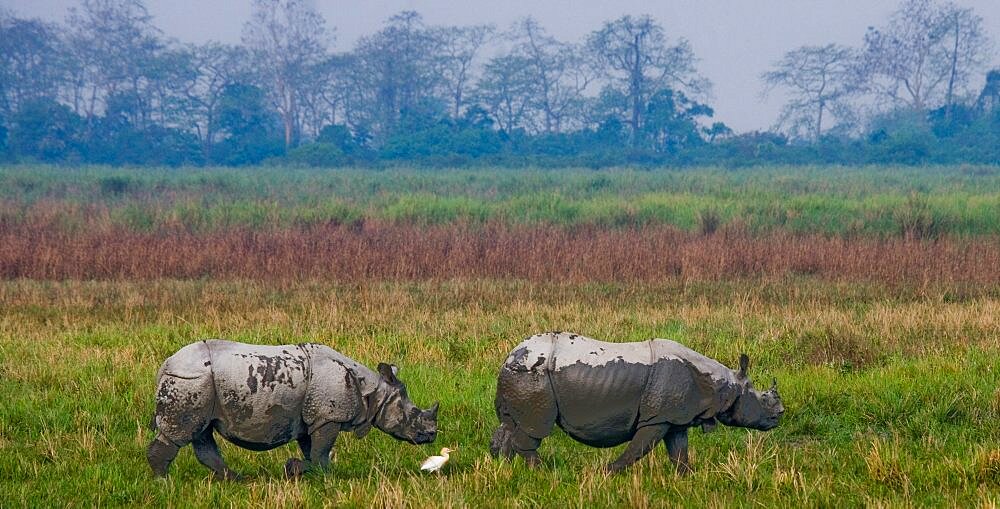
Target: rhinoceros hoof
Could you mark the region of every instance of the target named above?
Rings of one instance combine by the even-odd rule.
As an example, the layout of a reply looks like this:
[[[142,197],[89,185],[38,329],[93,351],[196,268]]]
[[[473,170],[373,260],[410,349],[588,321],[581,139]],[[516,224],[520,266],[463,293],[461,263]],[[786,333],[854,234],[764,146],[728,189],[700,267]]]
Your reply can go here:
[[[241,481],[243,478],[243,476],[231,470],[226,469],[223,473],[214,472],[213,478],[218,481]]]
[[[284,471],[287,478],[299,478],[308,468],[307,463],[297,458],[291,458],[285,463]]]
[[[605,474],[612,475],[617,474],[625,470],[626,466],[616,462],[612,462],[612,463],[605,465],[603,469]]]

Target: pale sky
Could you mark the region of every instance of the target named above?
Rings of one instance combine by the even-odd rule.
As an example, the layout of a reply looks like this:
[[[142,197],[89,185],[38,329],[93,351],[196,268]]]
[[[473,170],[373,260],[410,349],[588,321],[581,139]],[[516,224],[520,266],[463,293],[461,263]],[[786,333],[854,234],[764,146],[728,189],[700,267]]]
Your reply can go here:
[[[579,42],[604,22],[627,14],[650,14],[662,24],[670,38],[687,37],[700,60],[697,69],[714,83],[713,96],[708,102],[716,111],[715,120],[723,121],[739,132],[772,127],[782,103],[780,93],[761,100],[759,75],[787,51],[803,45],[818,45],[833,42],[859,47],[867,27],[881,25],[898,4],[895,0],[620,0],[612,2],[601,0],[502,0],[497,2],[445,0],[364,0],[360,1],[314,0],[315,6],[335,32],[334,50],[348,50],[360,36],[377,31],[387,17],[403,10],[418,11],[428,25],[463,25],[493,23],[503,30],[519,18],[530,15],[537,19],[551,34],[564,41]],[[146,4],[156,24],[167,35],[185,42],[219,41],[238,44],[242,29],[250,14],[250,2],[217,0],[146,0]],[[0,0],[0,4],[20,15],[58,21],[64,20],[68,7],[79,4],[76,0]],[[1000,48],[1000,0],[953,0],[960,6],[973,8],[981,17],[996,46]],[[994,50],[993,67],[1000,67],[1000,59]]]

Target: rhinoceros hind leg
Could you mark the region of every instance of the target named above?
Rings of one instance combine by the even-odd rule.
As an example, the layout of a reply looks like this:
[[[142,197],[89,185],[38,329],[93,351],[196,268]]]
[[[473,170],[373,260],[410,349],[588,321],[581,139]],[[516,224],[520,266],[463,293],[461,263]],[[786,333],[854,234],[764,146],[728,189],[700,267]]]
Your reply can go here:
[[[618,459],[606,466],[605,468],[608,473],[616,473],[620,472],[640,459],[653,450],[658,443],[665,437],[669,428],[669,424],[661,424],[642,427],[637,430],[634,436]]]
[[[239,480],[241,476],[229,468],[222,457],[219,449],[214,437],[214,431],[212,427],[208,427],[202,433],[195,437],[192,445],[197,459],[202,464],[213,471],[216,479],[221,480]]]
[[[542,439],[533,437],[519,427],[514,430],[511,442],[516,453],[523,457],[527,465],[531,467],[538,466],[541,462],[540,458],[537,451]]]
[[[691,472],[691,470],[688,459],[688,432],[687,428],[676,428],[669,431],[664,439],[668,452],[670,458],[676,467],[677,471],[680,475],[685,475]]]
[[[178,453],[179,447],[163,439],[158,435],[149,445],[147,449],[147,460],[155,476],[162,477],[166,476],[170,465]]]

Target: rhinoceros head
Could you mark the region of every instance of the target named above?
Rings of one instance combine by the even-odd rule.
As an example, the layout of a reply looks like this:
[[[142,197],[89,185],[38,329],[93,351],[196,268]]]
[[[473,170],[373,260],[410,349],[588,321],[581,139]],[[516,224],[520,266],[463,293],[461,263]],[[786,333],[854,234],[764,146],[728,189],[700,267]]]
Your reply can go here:
[[[415,444],[429,443],[435,441],[437,429],[436,425],[438,409],[437,402],[429,410],[420,410],[408,397],[405,385],[397,377],[398,370],[397,366],[380,363],[377,369],[383,382],[380,386],[380,408],[374,418],[374,426],[397,439],[408,441]]]
[[[764,392],[755,390],[747,374],[749,359],[744,353],[740,358],[740,370],[736,376],[743,386],[743,391],[729,409],[717,415],[717,419],[724,424],[761,430],[769,430],[777,426],[784,409],[777,388],[776,380],[773,380],[771,388]]]

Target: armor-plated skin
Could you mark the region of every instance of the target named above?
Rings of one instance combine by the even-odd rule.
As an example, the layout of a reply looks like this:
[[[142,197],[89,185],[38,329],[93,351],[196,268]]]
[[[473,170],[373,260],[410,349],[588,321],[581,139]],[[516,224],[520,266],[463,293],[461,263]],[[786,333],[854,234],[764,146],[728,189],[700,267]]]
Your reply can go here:
[[[315,344],[271,346],[245,344],[221,340],[207,340],[185,346],[165,361],[157,374],[156,412],[152,423],[158,434],[147,449],[147,458],[155,475],[164,476],[179,448],[192,442],[199,461],[214,471],[217,477],[228,479],[239,477],[224,464],[214,439],[215,431],[231,442],[247,449],[263,451],[297,440],[306,460],[290,459],[286,465],[286,474],[295,477],[311,466],[326,467],[337,433],[351,430],[361,438],[374,426],[399,439],[417,444],[431,442],[436,438],[437,404],[425,411],[414,406],[407,397],[405,386],[396,378],[397,368],[380,363],[377,373],[326,346]]]
[[[500,371],[495,406],[501,425],[493,435],[491,452],[510,458],[517,452],[530,464],[538,464],[537,446],[556,424],[577,441],[596,447],[611,447],[630,441],[629,448],[607,469],[616,473],[644,456],[662,439],[667,445],[671,458],[682,472],[687,472],[687,428],[694,426],[713,427],[717,419],[724,424],[766,430],[776,426],[783,410],[776,387],[762,393],[754,390],[746,373],[748,358],[741,356],[741,370],[737,372],[676,342],[660,339],[629,343],[608,343],[569,333],[553,332],[529,337],[511,352]]]

